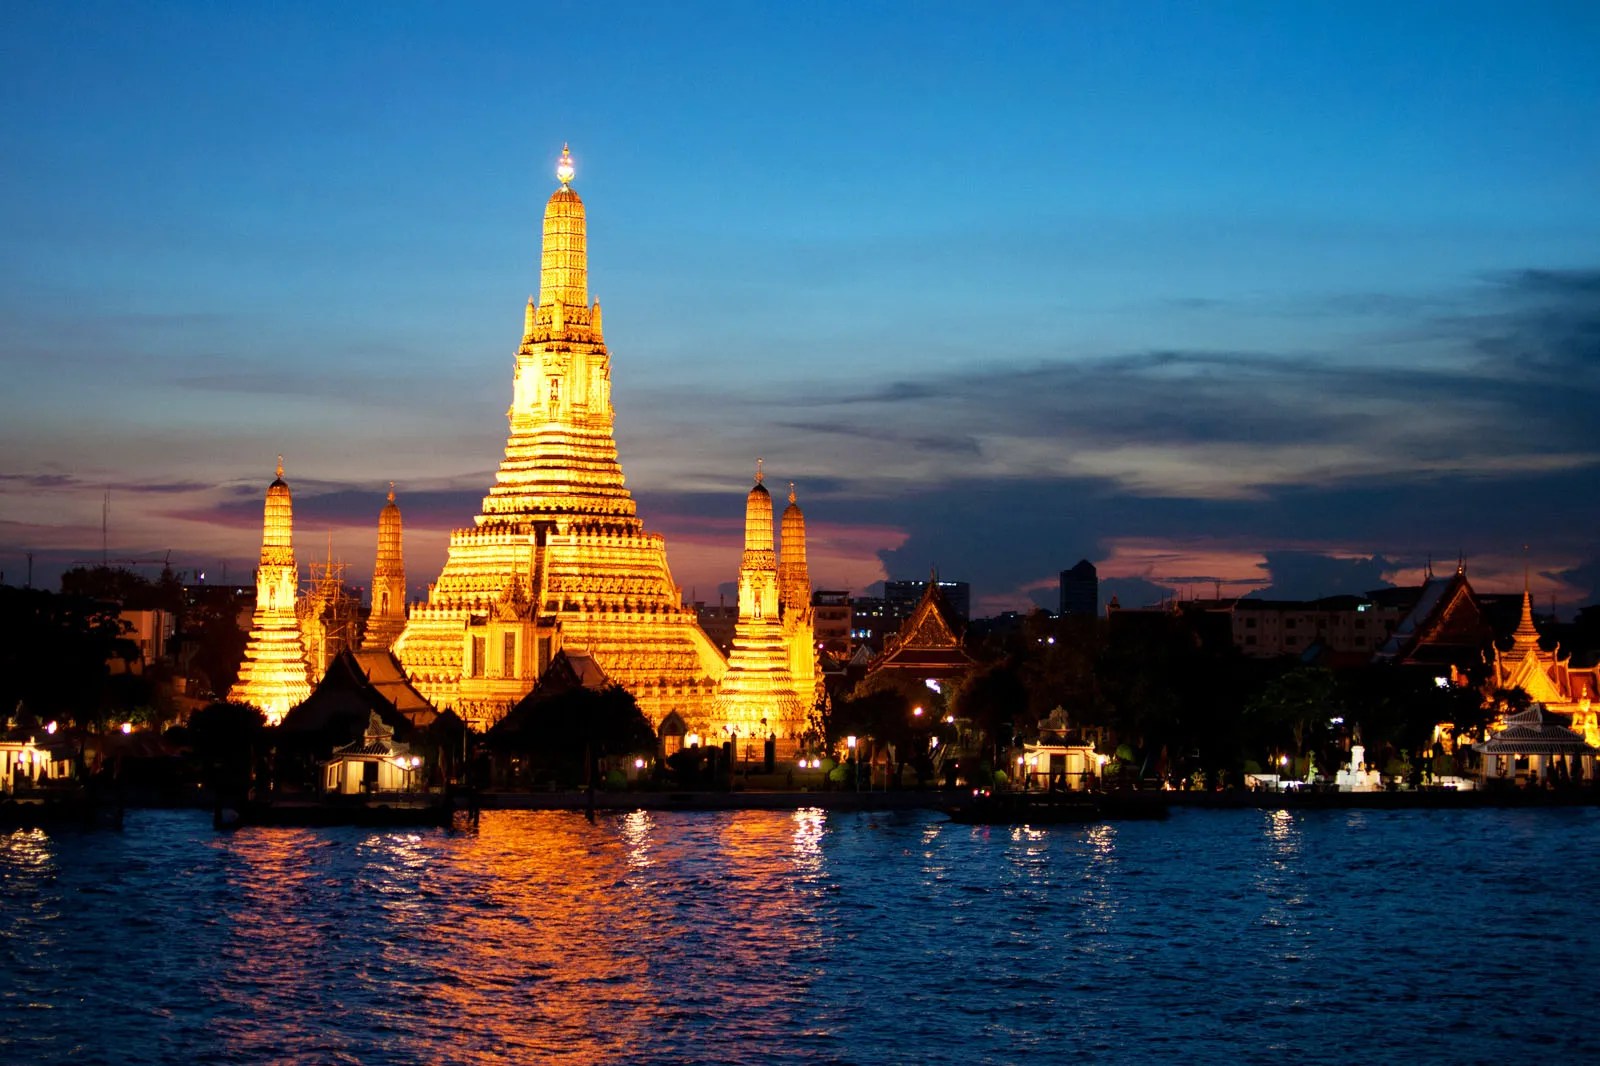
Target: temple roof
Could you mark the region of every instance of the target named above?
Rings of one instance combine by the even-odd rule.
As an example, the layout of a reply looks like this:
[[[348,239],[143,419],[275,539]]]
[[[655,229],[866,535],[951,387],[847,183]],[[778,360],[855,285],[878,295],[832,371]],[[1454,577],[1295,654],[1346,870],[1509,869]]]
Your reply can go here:
[[[1474,750],[1484,754],[1541,755],[1576,754],[1593,754],[1596,750],[1581,736],[1566,726],[1569,721],[1565,716],[1551,713],[1540,703],[1535,702],[1526,710],[1507,717],[1505,728],[1486,741],[1474,745]]]
[[[881,655],[869,665],[869,674],[884,669],[903,670],[921,675],[938,677],[968,672],[976,662],[964,649],[958,630],[959,623],[935,579],[930,579],[920,601]]]
[[[1463,567],[1459,567],[1449,578],[1429,578],[1412,608],[1374,656],[1379,660],[1436,665],[1463,665],[1468,659],[1481,658],[1485,648],[1492,640],[1492,631],[1484,619]]]
[[[413,687],[395,656],[387,649],[354,651],[350,653],[370,685],[415,726],[426,727],[438,717],[437,709]]]
[[[401,711],[378,686],[372,684],[354,652],[345,648],[335,658],[309,697],[288,712],[279,728],[287,735],[320,735],[331,731],[351,738],[367,726],[374,713],[393,732],[408,734],[419,724],[430,723],[435,715],[416,714],[415,718]],[[359,653],[368,657],[374,653]]]
[[[611,679],[594,659],[585,652],[562,648],[555,653],[531,690],[499,721],[487,732],[490,739],[499,740],[514,737],[526,731],[534,708],[540,703],[578,688],[585,688],[599,693],[612,685]]]

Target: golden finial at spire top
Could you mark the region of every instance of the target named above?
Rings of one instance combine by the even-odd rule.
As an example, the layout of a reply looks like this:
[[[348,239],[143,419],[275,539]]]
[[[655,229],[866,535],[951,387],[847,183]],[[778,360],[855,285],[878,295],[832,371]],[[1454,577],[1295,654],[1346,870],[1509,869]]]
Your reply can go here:
[[[569,185],[575,174],[573,163],[568,144],[564,143],[561,157],[558,163],[556,174],[563,186]]]
[[[283,478],[284,470],[283,455],[280,453],[277,457],[276,472],[276,477]]]
[[[389,481],[388,502],[392,503],[395,500],[394,481]]]
[[[755,477],[756,484],[762,483],[764,476],[762,468],[763,462],[763,458],[759,457],[757,459],[757,467]]]
[[[789,487],[788,501],[791,505],[797,502],[794,482],[790,480]]]

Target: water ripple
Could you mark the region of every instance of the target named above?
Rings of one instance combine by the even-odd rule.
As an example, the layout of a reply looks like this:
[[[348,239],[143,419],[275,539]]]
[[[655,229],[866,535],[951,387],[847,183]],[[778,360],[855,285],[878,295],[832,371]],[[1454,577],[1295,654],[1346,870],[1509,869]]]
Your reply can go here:
[[[1600,1057],[1578,983],[1597,947],[1589,922],[1600,865],[1598,812],[1179,812],[1169,822],[1038,829],[959,826],[924,813],[838,814],[799,812],[627,813],[598,820],[541,812],[486,813],[478,831],[249,830],[218,837],[200,814],[139,811],[122,834],[19,832],[0,837],[0,1017],[13,1061],[138,1063],[853,1062],[991,1063],[1062,1060],[1330,1058],[1339,1047],[1416,1062],[1491,1061],[1536,1047],[1575,1061]]]

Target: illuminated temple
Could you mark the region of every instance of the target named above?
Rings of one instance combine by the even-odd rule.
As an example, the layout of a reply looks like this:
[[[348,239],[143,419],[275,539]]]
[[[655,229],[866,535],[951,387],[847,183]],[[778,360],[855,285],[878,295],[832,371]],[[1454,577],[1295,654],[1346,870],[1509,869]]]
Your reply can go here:
[[[402,551],[402,521],[391,482],[386,505],[380,513],[377,551],[371,589],[371,608],[362,645],[363,650],[387,650],[405,628],[406,591]]]
[[[1508,649],[1494,648],[1489,685],[1490,691],[1520,689],[1534,702],[1541,704],[1548,710],[1570,717],[1572,729],[1593,746],[1600,746],[1600,666],[1573,668],[1569,656],[1561,656],[1559,645],[1549,652],[1540,647],[1540,636],[1534,621],[1531,594],[1525,582],[1520,619]]]
[[[587,297],[584,205],[572,187],[572,160],[564,149],[557,173],[560,183],[545,209],[538,300],[529,299],[515,365],[506,454],[472,527],[452,531],[443,570],[423,603],[415,604],[393,650],[415,685],[438,708],[450,707],[477,729],[491,725],[528,691],[559,649],[585,653],[632,694],[655,725],[675,711],[690,729],[711,732],[710,709],[725,663],[682,599],[668,568],[664,538],[646,531],[624,482],[614,437],[609,354],[603,341],[600,305]]]
[[[781,564],[774,548],[773,506],[758,463],[756,481],[746,498],[745,537],[738,582],[738,615],[727,668],[717,692],[713,721],[718,730],[746,740],[774,737],[792,740],[805,730],[812,701],[810,686],[816,672],[809,612],[809,582],[805,564],[803,519],[791,491],[790,506],[784,521]]]
[[[265,502],[262,543],[256,576],[257,594],[248,645],[236,681],[228,696],[229,701],[253,705],[265,713],[269,726],[278,724],[290,708],[310,695],[308,671],[297,608],[298,571],[292,544],[292,502],[280,455],[274,480],[269,487]]]

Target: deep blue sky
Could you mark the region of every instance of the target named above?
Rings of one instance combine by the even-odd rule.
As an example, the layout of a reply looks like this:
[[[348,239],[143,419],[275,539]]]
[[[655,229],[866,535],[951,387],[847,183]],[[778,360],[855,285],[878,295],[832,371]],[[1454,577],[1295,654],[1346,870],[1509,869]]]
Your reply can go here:
[[[738,512],[756,454],[801,487],[819,586],[940,573],[973,581],[981,606],[1052,602],[1054,572],[1087,555],[1135,601],[1164,588],[1265,585],[1294,596],[1414,579],[1425,561],[1465,554],[1481,587],[1519,583],[1525,543],[1542,593],[1572,603],[1600,597],[1600,250],[1600,10],[1591,4],[1171,4],[461,5],[102,5],[9,4],[0,15],[0,563],[13,582],[29,549],[40,566],[99,552],[102,493],[112,489],[111,555],[169,550],[184,567],[249,566],[274,455],[286,452],[303,558],[333,552],[367,571],[383,484],[398,481],[414,586],[437,574],[444,530],[469,521],[500,453],[522,302],[535,287],[539,219],[562,141],[571,141],[590,218],[591,290],[605,305],[624,467],[649,525],[667,533],[676,577],[704,598],[735,575]]]

